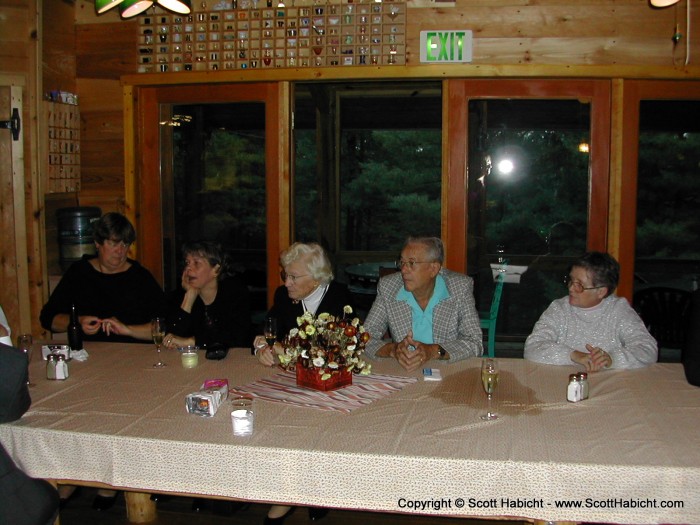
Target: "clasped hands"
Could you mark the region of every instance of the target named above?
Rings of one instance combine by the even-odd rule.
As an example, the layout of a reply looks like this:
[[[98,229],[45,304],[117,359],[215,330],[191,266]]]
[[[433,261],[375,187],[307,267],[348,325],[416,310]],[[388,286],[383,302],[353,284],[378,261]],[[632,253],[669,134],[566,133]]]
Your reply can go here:
[[[580,351],[576,350],[571,353],[571,360],[584,366],[588,372],[595,372],[608,367],[612,366],[612,359],[609,353],[598,347],[587,344],[586,347],[587,352]]]
[[[434,358],[435,351],[434,350],[435,345],[423,343],[419,341],[414,340],[412,331],[409,331],[405,338],[397,343],[388,343],[395,346],[392,352],[390,348],[389,356],[396,358],[400,365],[408,371],[412,371],[420,368],[428,361]]]

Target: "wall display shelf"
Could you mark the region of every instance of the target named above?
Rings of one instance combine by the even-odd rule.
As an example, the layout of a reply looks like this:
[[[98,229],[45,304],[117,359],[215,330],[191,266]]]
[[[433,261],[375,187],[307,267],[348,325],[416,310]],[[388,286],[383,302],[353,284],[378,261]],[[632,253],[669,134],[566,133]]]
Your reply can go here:
[[[76,105],[57,102],[43,101],[44,120],[48,127],[45,166],[47,185],[46,192],[53,193],[80,191],[80,118],[79,107]]]
[[[298,7],[273,7],[272,3],[255,0],[233,0],[233,4],[216,4],[223,9],[209,11],[203,6],[188,15],[165,13],[146,14],[139,17],[138,71],[143,73],[273,68],[288,68],[404,65],[406,52],[406,2],[321,4]]]

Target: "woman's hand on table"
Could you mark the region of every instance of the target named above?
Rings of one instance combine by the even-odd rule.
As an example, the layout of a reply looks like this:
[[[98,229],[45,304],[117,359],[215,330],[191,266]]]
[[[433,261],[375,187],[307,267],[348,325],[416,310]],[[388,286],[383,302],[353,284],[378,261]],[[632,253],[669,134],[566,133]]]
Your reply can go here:
[[[580,351],[576,350],[571,353],[571,360],[582,365],[590,372],[595,372],[610,367],[612,364],[612,358],[607,352],[598,347],[587,344],[586,346],[587,352]]]
[[[276,365],[276,349],[267,345],[264,336],[260,335],[255,338],[253,345],[255,350],[255,354],[261,364],[265,366],[271,367]]]
[[[101,327],[104,332],[108,335],[122,335],[132,337],[136,337],[136,335],[130,326],[126,325],[115,317],[105,319],[101,320]]]
[[[163,342],[163,346],[168,349],[174,349],[187,346],[194,346],[195,342],[193,337],[180,337],[175,335],[169,332],[164,338]]]

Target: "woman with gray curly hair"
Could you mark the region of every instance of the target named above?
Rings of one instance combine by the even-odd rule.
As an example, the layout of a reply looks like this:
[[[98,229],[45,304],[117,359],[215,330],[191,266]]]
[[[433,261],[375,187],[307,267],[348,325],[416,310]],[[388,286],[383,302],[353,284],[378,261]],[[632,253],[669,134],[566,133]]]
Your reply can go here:
[[[342,316],[344,306],[353,304],[347,286],[334,281],[331,263],[324,249],[318,243],[306,243],[296,242],[280,254],[281,278],[284,284],[276,289],[273,305],[266,316],[277,318],[277,337],[280,341],[293,328],[297,326],[296,319],[308,311],[314,315],[326,312],[335,316]],[[267,366],[276,364],[272,348],[267,345],[263,336],[256,336],[254,343],[254,348],[260,362]]]
[[[346,305],[352,305],[350,293],[345,285],[333,281],[333,273],[331,263],[324,249],[318,243],[306,243],[296,242],[280,254],[281,278],[284,284],[276,289],[273,305],[266,316],[277,319],[277,339],[282,340],[289,331],[297,326],[297,319],[307,311],[314,315],[326,313],[339,317],[344,315],[343,310]],[[267,345],[263,335],[255,337],[254,350],[260,362],[266,366],[274,366],[277,362],[275,355],[282,352],[282,348],[277,342],[272,347]],[[272,505],[264,521],[264,525],[281,525],[291,512],[293,507],[277,505]],[[310,507],[308,511],[311,522],[320,519],[329,511],[327,509]]]

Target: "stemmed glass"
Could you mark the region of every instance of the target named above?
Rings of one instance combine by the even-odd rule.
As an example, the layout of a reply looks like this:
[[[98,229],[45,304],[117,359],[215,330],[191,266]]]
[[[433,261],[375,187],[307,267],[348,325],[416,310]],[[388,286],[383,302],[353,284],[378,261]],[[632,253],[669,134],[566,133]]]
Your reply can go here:
[[[155,368],[161,368],[167,366],[161,359],[161,348],[166,329],[165,324],[165,320],[162,318],[155,318],[151,320],[151,331],[153,340],[156,345],[157,349],[158,357],[158,362],[152,366]]]
[[[481,373],[482,384],[487,396],[488,404],[488,408],[487,413],[480,416],[481,420],[495,420],[499,417],[496,413],[492,411],[491,406],[492,395],[498,383],[499,374],[497,361],[494,359],[488,358],[482,360]]]
[[[27,360],[28,364],[30,363],[32,358],[33,352],[33,339],[31,334],[22,334],[18,336],[17,343],[18,348],[27,355]],[[26,383],[30,388],[36,385],[30,381],[29,376],[29,372],[27,372],[27,381]]]
[[[268,346],[272,347],[276,341],[277,333],[277,319],[274,317],[266,317],[264,324],[263,330],[265,339]]]

